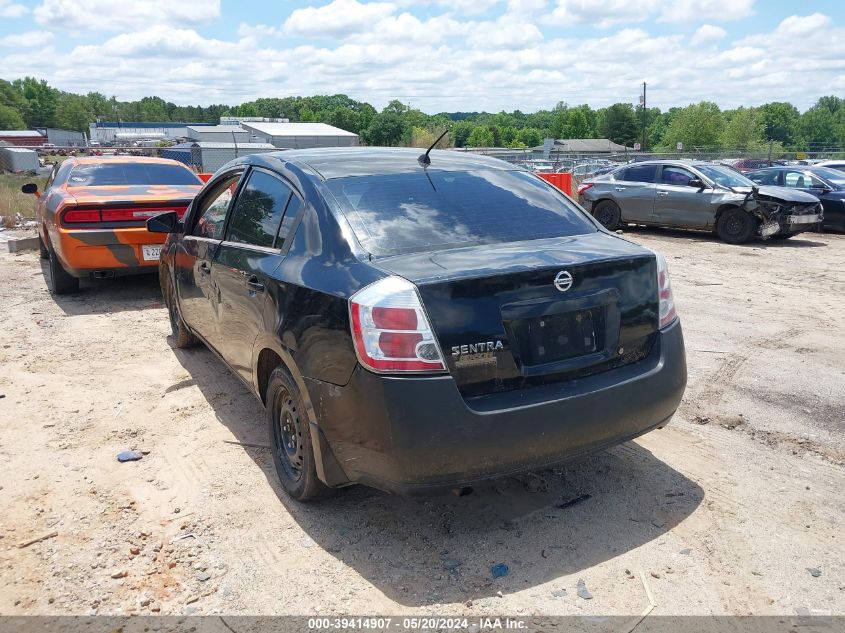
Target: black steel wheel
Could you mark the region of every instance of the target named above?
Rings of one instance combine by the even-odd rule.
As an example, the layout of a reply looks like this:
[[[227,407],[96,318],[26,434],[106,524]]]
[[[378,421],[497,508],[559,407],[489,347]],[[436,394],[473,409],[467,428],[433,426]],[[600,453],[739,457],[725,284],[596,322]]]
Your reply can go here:
[[[607,229],[612,231],[618,229],[621,219],[621,211],[618,205],[612,201],[608,200],[604,200],[597,203],[593,210],[594,217]]]
[[[274,448],[277,452],[287,476],[293,483],[301,480],[304,461],[304,447],[303,430],[300,417],[295,403],[289,392],[283,390],[277,399],[274,414]]]
[[[326,496],[332,492],[317,476],[310,429],[304,405],[298,389],[290,374],[282,367],[277,367],[271,375],[267,389],[266,404],[266,417],[274,463],[280,482],[288,494],[293,498],[300,501],[308,501]]]
[[[757,227],[757,220],[747,212],[739,208],[729,208],[722,212],[717,220],[715,229],[717,236],[724,242],[732,244],[740,244],[746,242],[751,239],[755,232]]]

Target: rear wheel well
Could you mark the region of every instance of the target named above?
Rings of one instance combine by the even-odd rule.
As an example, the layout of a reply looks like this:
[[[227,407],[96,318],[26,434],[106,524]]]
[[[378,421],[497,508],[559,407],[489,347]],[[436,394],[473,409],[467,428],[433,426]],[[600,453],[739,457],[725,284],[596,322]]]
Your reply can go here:
[[[275,368],[284,364],[281,358],[274,350],[267,348],[263,348],[259,355],[256,370],[258,391],[262,402],[266,404],[267,387],[268,387],[270,376]]]

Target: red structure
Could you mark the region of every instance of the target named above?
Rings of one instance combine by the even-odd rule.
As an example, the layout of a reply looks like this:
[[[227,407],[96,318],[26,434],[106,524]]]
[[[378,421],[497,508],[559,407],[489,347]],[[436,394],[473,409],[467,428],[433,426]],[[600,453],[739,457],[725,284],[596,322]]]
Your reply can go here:
[[[0,141],[3,141],[11,145],[20,147],[37,148],[43,146],[47,141],[47,137],[38,132],[33,130],[0,130]]]
[[[572,186],[572,173],[538,173],[537,175],[541,178],[547,181],[568,195],[573,197]]]

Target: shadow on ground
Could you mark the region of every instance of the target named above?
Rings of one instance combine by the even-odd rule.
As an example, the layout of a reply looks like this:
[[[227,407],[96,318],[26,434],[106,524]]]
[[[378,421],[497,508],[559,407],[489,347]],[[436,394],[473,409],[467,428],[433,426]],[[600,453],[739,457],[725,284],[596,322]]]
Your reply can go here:
[[[265,448],[244,447],[268,480],[279,499],[310,539],[363,577],[392,600],[409,607],[462,601],[502,593],[517,592],[585,569],[657,539],[692,513],[703,499],[703,489],[632,441],[610,450],[566,464],[560,468],[518,478],[512,477],[478,486],[471,495],[459,497],[450,494],[407,499],[356,486],[338,491],[334,497],[318,503],[300,504],[289,499],[278,484],[270,452]],[[173,351],[213,408],[219,421],[227,426],[240,443],[268,445],[262,406],[207,348]],[[508,576],[493,580],[490,567],[504,562],[509,568]],[[558,507],[580,497],[584,500],[565,507]]]
[[[622,227],[623,234],[634,236],[641,234],[651,234],[668,237],[685,238],[690,241],[714,242],[721,243],[721,241],[715,234],[703,231],[676,229],[644,226],[640,225],[628,225]],[[765,239],[756,238],[744,244],[736,245],[737,248],[749,247],[770,248],[811,248],[828,246],[827,242],[817,241],[823,234],[809,232],[800,234],[788,239]]]
[[[143,274],[105,279],[85,279],[81,280],[79,293],[59,296],[51,293],[51,297],[66,315],[90,315],[159,308],[163,306],[157,271],[152,274]],[[50,283],[49,263],[44,260],[39,260],[45,285],[45,291],[49,293]]]

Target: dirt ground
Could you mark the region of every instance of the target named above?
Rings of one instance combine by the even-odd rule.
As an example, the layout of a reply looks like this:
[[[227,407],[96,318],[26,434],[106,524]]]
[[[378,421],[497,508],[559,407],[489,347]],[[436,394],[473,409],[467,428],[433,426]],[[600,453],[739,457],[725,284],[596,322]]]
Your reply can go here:
[[[672,425],[609,451],[537,475],[487,484],[464,498],[451,495],[408,500],[355,486],[320,504],[300,505],[282,495],[271,464],[260,405],[207,349],[174,350],[155,277],[85,283],[78,297],[51,297],[36,253],[0,254],[0,571],[0,614],[509,614],[513,615],[638,614],[650,603],[642,578],[654,598],[654,614],[845,614],[845,311],[845,236],[811,235],[781,243],[728,246],[703,235],[632,228],[626,235],[667,255],[686,337],[690,386]],[[118,463],[115,454],[131,447],[148,452],[140,462]],[[505,563],[510,573],[494,580],[490,567]],[[579,597],[578,581],[582,579],[592,598]],[[582,502],[559,508],[582,494]]]

